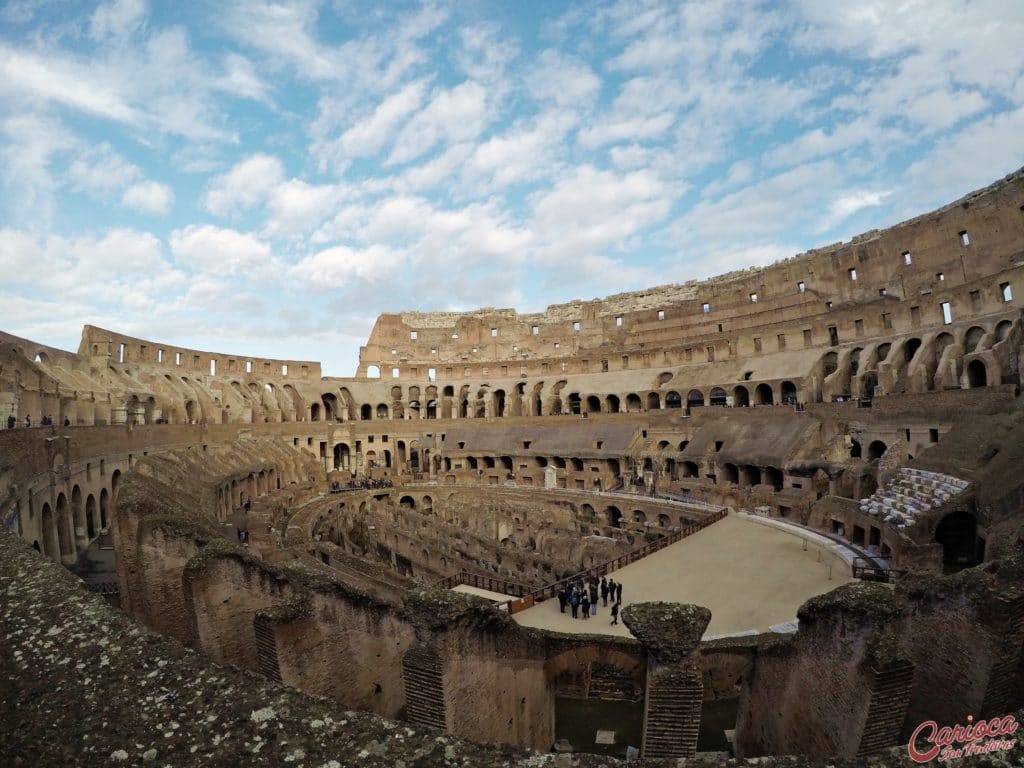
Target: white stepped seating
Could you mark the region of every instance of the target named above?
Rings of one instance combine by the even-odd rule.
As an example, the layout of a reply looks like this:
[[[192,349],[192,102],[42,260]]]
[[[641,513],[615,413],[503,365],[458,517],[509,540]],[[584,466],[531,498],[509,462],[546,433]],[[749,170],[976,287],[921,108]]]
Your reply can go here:
[[[870,497],[859,501],[861,512],[881,519],[900,530],[914,524],[918,516],[941,505],[964,490],[969,485],[967,481],[951,476],[919,469],[901,468],[899,475]]]

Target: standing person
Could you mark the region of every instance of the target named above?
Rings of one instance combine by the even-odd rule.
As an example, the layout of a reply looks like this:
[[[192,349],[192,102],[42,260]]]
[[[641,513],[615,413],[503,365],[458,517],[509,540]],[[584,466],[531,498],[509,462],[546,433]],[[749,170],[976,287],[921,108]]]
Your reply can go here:
[[[579,599],[577,591],[574,588],[570,595],[570,599],[571,613],[573,619],[578,618],[578,611]]]
[[[600,585],[600,591],[603,603],[603,605],[607,607],[608,603],[608,599],[609,587],[607,579],[604,577],[602,577]]]
[[[598,586],[596,578],[591,582],[589,590],[590,602],[594,609],[594,613],[596,613],[598,598]]]
[[[26,415],[24,421],[24,427],[29,429],[32,425],[31,424],[31,419],[29,415]]]
[[[589,619],[589,612],[590,602],[588,594],[585,589],[582,594],[581,599],[582,615],[584,619]]]
[[[613,604],[616,602],[616,584],[614,580],[610,578],[608,582],[608,586],[609,596]]]
[[[617,603],[613,603],[611,610],[612,620],[610,623],[612,625],[618,625],[619,603],[615,602]]]
[[[8,416],[7,423],[7,428],[10,430],[14,429],[16,425],[16,417],[12,414]]]
[[[616,586],[616,602],[621,604],[622,600],[622,595],[623,587],[621,580]]]
[[[560,609],[560,613],[564,614],[567,600],[566,596],[565,587],[560,587],[557,595],[559,603]]]

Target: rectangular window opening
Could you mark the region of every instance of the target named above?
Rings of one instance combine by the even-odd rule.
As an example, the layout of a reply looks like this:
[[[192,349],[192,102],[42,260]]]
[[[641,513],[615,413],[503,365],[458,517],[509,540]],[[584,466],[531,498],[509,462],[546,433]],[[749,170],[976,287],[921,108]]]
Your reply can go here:
[[[1013,300],[1012,287],[1009,282],[999,284],[1002,300],[1004,303],[1008,303]]]
[[[176,352],[175,355],[175,365],[181,366],[181,360],[182,356],[180,352]]]
[[[852,282],[857,280],[857,272],[855,268],[849,268],[848,271],[849,278]]]
[[[615,326],[617,327],[621,327],[623,323],[623,319],[622,316],[617,316],[615,319]]]
[[[282,364],[281,369],[281,375],[283,376],[287,376],[288,374],[288,365],[286,364]]]
[[[806,285],[804,281],[799,281],[797,284],[799,294],[800,293],[805,293],[806,291]]]
[[[912,256],[910,251],[904,251],[902,254],[904,265],[912,265]]]
[[[702,306],[702,312],[706,314],[711,312],[711,307],[710,303],[703,303]]]
[[[971,242],[968,232],[965,230],[958,232],[958,235],[963,246],[969,246]]]
[[[953,321],[950,302],[942,302],[940,305],[943,319],[943,323],[947,325],[952,323]]]
[[[418,338],[418,332],[414,330],[410,332],[410,339],[413,340],[417,340]]]
[[[581,328],[581,323],[578,321],[574,321],[572,326],[574,332],[579,332]]]
[[[539,335],[539,326],[537,325],[533,325],[532,328],[532,335]]]
[[[663,310],[658,310],[657,313],[657,319],[660,320],[664,320],[665,318],[665,311]]]
[[[939,281],[944,281],[945,279],[944,274],[943,272],[940,272],[936,273],[936,279]]]
[[[164,361],[164,350],[162,349],[158,349],[158,353],[157,357],[158,359],[158,363],[163,363]]]
[[[400,369],[397,367],[393,367],[391,371],[392,378],[399,378],[400,376]]]
[[[210,375],[215,377],[217,369],[217,361],[214,359],[210,359]]]
[[[491,327],[490,332],[491,337],[497,337],[498,335],[498,329],[496,328],[492,328]]]
[[[753,292],[749,294],[750,302],[753,303],[757,303],[758,299],[758,294],[755,292]]]
[[[253,365],[252,361],[246,361],[245,367],[245,371],[247,374],[251,374],[253,369]]]

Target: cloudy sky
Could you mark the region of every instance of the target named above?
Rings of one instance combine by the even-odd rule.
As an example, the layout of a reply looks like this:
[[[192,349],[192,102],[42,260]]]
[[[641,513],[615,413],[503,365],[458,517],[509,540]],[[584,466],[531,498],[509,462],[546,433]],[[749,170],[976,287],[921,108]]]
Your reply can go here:
[[[0,13],[0,329],[57,346],[76,349],[82,324],[91,323],[170,343],[232,353],[322,360],[330,375],[350,375],[377,313],[404,309],[447,310],[494,306],[533,311],[552,303],[697,278],[775,260],[925,211],[1024,166],[1024,3],[1019,0],[810,0],[776,4],[751,0],[558,2],[190,2],[10,0]]]

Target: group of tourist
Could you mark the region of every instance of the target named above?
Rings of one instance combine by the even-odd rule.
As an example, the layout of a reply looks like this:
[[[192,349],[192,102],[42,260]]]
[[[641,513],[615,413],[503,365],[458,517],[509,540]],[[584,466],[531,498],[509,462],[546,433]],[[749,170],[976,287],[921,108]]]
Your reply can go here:
[[[368,479],[353,479],[344,484],[339,481],[332,481],[330,487],[331,493],[337,493],[348,490],[373,489],[391,488],[394,484],[389,478],[375,479],[370,478]]]
[[[17,418],[11,413],[7,419],[6,425],[8,430],[12,430],[16,428],[17,424]],[[41,420],[40,426],[53,426],[54,424],[52,417],[44,415]],[[26,415],[23,422],[23,428],[29,428],[33,427],[30,415]],[[71,426],[70,420],[66,418],[63,423],[64,428]]]
[[[609,605],[609,598],[612,602],[611,611],[612,620],[610,625],[617,625],[622,598],[623,585],[605,577],[590,576],[587,580],[581,575],[574,583],[566,582],[561,585],[557,594],[561,614],[569,607],[573,620],[579,618],[586,619],[597,613],[599,596],[605,608]]]

